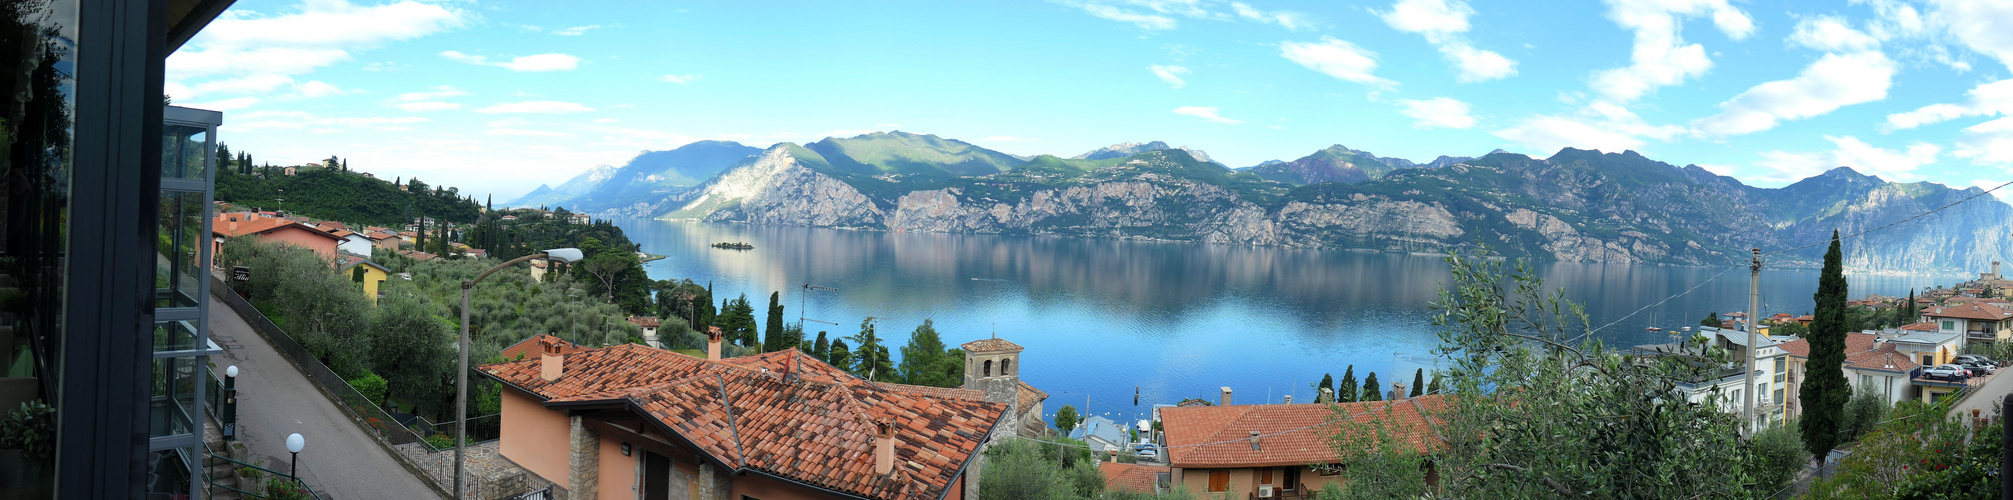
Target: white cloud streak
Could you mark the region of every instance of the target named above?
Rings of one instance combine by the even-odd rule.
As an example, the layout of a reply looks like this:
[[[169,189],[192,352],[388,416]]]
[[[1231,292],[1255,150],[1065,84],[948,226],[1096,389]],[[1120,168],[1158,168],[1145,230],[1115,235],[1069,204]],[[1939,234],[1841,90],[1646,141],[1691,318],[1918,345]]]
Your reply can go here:
[[[1471,28],[1469,19],[1476,12],[1463,0],[1398,0],[1389,11],[1379,14],[1383,21],[1393,29],[1422,35],[1441,52],[1444,58],[1453,64],[1458,73],[1457,80],[1464,83],[1479,82],[1515,76],[1517,62],[1498,53],[1473,47],[1462,35]]]
[[[578,103],[554,101],[522,101],[524,102],[502,103],[478,109],[475,112],[490,114],[517,113],[560,114],[568,113],[589,112],[594,111],[594,109]]]
[[[1220,116],[1218,108],[1214,107],[1203,107],[1186,106],[1176,108],[1172,112],[1176,114],[1198,117],[1212,122],[1228,124],[1240,124],[1245,122],[1243,120],[1231,119]]]
[[[1805,119],[1829,113],[1842,107],[1885,99],[1897,69],[1896,63],[1877,50],[1844,54],[1826,54],[1793,78],[1762,83],[1720,104],[1720,113],[1693,121],[1694,133],[1706,137],[1721,137],[1759,132],[1776,127],[1781,121]]]
[[[485,56],[467,54],[452,50],[442,52],[438,55],[449,59],[469,64],[500,67],[514,71],[528,72],[570,71],[577,68],[581,58],[570,55],[558,53],[541,54],[515,57],[506,62],[489,62]]]
[[[1184,87],[1186,82],[1180,75],[1185,75],[1191,73],[1188,68],[1181,66],[1153,65],[1148,68],[1152,74],[1175,89],[1179,89]]]
[[[1321,42],[1284,42],[1280,44],[1282,57],[1290,61],[1334,78],[1381,88],[1395,87],[1398,83],[1373,75],[1377,65],[1376,54],[1346,41],[1324,36]]]
[[[1440,97],[1426,100],[1403,99],[1398,102],[1401,108],[1401,113],[1416,120],[1413,124],[1414,128],[1426,129],[1437,128],[1466,129],[1476,126],[1476,120],[1471,114],[1471,106],[1467,103],[1447,97]]]
[[[192,97],[199,92],[266,92],[277,86],[263,87],[243,82],[291,82],[290,76],[304,74],[352,58],[353,53],[392,42],[420,37],[464,26],[468,14],[448,6],[412,1],[360,7],[345,0],[319,0],[303,2],[296,11],[278,15],[264,15],[246,10],[230,10],[209,25],[186,46],[169,57],[167,80],[187,92],[176,97]],[[191,85],[192,80],[221,79]]]
[[[1746,13],[1732,6],[1725,0],[1608,0],[1607,18],[1634,34],[1630,66],[1598,71],[1593,76],[1592,86],[1595,91],[1616,102],[1625,103],[1633,101],[1660,87],[1679,84],[1687,79],[1702,75],[1713,66],[1702,45],[1684,42],[1679,31],[1684,18],[1709,15],[1717,28],[1731,39],[1742,40],[1754,31],[1753,21]]]

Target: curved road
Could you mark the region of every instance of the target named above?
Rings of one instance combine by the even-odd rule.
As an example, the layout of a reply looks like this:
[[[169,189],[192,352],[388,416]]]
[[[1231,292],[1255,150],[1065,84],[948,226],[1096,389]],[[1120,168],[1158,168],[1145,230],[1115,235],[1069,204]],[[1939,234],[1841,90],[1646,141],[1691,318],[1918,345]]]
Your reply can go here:
[[[226,366],[238,365],[239,417],[240,440],[247,444],[254,462],[263,458],[266,468],[285,472],[289,468],[289,454],[284,445],[287,434],[302,433],[306,446],[299,458],[299,475],[325,499],[425,499],[444,498],[393,459],[319,391],[315,386],[228,306],[210,296],[211,338],[230,337],[244,348],[226,348],[224,355],[212,357],[220,374]]]

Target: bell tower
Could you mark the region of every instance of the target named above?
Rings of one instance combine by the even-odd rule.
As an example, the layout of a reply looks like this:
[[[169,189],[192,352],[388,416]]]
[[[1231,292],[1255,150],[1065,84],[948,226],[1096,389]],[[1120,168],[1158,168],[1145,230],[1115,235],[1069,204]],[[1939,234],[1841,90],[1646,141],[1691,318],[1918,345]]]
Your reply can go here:
[[[985,395],[984,400],[1008,405],[1010,414],[1017,414],[1020,409],[1015,407],[1018,401],[1019,372],[1021,368],[1019,357],[1024,347],[1002,339],[988,338],[965,343],[961,347],[965,353],[965,370],[962,388],[982,391]]]

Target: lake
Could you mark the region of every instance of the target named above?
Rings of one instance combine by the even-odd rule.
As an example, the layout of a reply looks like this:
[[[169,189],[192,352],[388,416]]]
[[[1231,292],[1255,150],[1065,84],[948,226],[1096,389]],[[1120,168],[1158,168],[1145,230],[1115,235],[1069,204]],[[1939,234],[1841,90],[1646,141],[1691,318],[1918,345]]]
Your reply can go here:
[[[1219,387],[1231,387],[1237,403],[1310,401],[1324,372],[1339,377],[1352,364],[1359,380],[1375,371],[1386,391],[1394,380],[1410,385],[1413,371],[1433,364],[1430,302],[1449,275],[1445,261],[1434,256],[1058,237],[875,232],[833,229],[619,219],[615,222],[647,252],[669,257],[644,264],[651,278],[713,283],[717,299],[746,293],[760,323],[769,292],[782,291],[788,322],[800,316],[837,325],[807,321],[807,338],[824,329],[833,337],[856,334],[864,317],[876,317],[877,331],[896,355],[914,328],[929,318],[948,345],[994,336],[1023,345],[1021,378],[1051,395],[1044,408],[1052,413],[1066,403],[1092,414],[1139,418],[1153,402],[1172,403],[1188,396],[1216,400]],[[1744,266],[1736,270],[1613,264],[1540,263],[1535,265],[1548,285],[1585,305],[1593,325],[1600,326],[1705,281],[1705,286],[1605,329],[1596,336],[1614,346],[1669,342],[1670,334],[1646,332],[1649,325],[1670,329],[1697,324],[1707,313],[1746,310],[1749,280]],[[1812,308],[1817,270],[1763,270],[1762,313],[1808,314]],[[1850,297],[1906,295],[1909,288],[1953,284],[1960,276],[1849,275]],[[714,249],[709,243],[740,241],[755,245],[748,251]],[[837,289],[803,293],[804,283]],[[1141,405],[1131,403],[1137,385]]]

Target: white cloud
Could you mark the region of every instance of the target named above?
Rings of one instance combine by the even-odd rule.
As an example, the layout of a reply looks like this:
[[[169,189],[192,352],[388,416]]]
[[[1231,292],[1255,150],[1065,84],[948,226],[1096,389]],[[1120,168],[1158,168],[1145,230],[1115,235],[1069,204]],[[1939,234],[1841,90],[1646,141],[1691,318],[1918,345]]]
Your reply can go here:
[[[1320,43],[1304,42],[1281,42],[1281,56],[1292,62],[1335,78],[1382,88],[1394,87],[1397,83],[1371,74],[1377,67],[1376,54],[1346,41],[1324,36]]]
[[[2008,31],[2007,26],[2013,26],[2013,3],[2006,2],[1953,0],[1929,0],[1930,12],[1926,15],[1935,23],[1947,27],[1948,33],[1961,44],[1973,50],[1996,59],[2003,65],[2013,69],[2013,31]]]
[[[688,84],[700,79],[702,75],[694,74],[688,75],[665,75],[659,78],[660,81],[679,84]]]
[[[399,94],[396,98],[401,101],[421,101],[432,100],[451,97],[455,97],[468,95],[469,94],[454,87],[444,85],[431,88],[432,90],[420,92],[412,92]]]
[[[269,92],[282,86],[294,83],[294,79],[285,75],[273,74],[258,74],[248,76],[207,81],[196,85],[188,95],[223,92],[224,93],[260,93]]]
[[[1470,115],[1470,104],[1444,96],[1426,100],[1403,99],[1398,102],[1402,113],[1417,120],[1413,123],[1414,128],[1428,129],[1438,127],[1457,129],[1472,128],[1476,123],[1476,119]]]
[[[244,131],[264,129],[286,129],[303,130],[312,127],[318,132],[339,131],[350,128],[364,128],[389,131],[404,131],[412,129],[403,125],[430,121],[422,117],[323,117],[304,112],[294,111],[266,111],[245,113],[243,117],[254,121],[227,123],[222,128],[234,131]]]
[[[1872,50],[1880,46],[1880,40],[1871,35],[1850,27],[1844,19],[1831,16],[1822,16],[1799,21],[1789,38],[1791,43],[1812,49],[1829,52],[1851,52]]]
[[[1245,122],[1241,120],[1226,118],[1219,115],[1218,108],[1214,107],[1201,107],[1186,106],[1176,108],[1172,112],[1176,114],[1198,117],[1214,122],[1229,124],[1240,124]]]
[[[1109,20],[1133,24],[1141,29],[1150,30],[1169,30],[1178,27],[1178,21],[1168,16],[1132,12],[1112,6],[1087,2],[1076,5],[1093,16]]]
[[[467,54],[452,50],[442,52],[438,55],[453,60],[469,64],[492,66],[523,72],[569,71],[577,68],[580,58],[566,54],[554,53],[515,57],[506,62],[489,62],[485,56]]]
[[[1731,6],[1726,0],[1608,0],[1608,19],[1634,33],[1630,66],[1598,71],[1593,75],[1592,88],[1607,98],[1624,103],[1636,100],[1656,88],[1682,83],[1685,79],[1702,75],[1713,66],[1702,45],[1684,42],[1679,31],[1684,18],[1709,14],[1718,30],[1736,40],[1744,39],[1754,31],[1752,19],[1744,12]]]
[[[1188,68],[1181,66],[1153,65],[1148,68],[1156,77],[1172,86],[1172,88],[1179,89],[1185,86],[1185,81],[1179,76],[1191,73]]]
[[[1896,63],[1877,50],[1844,54],[1826,54],[1793,78],[1759,84],[1719,105],[1720,113],[1696,120],[1692,124],[1695,133],[1707,137],[1720,137],[1758,132],[1774,128],[1782,121],[1803,119],[1822,115],[1846,106],[1885,99],[1897,69]]]
[[[532,130],[498,128],[485,131],[486,135],[501,136],[551,137],[571,137],[573,134],[561,132]]]
[[[1619,105],[1606,102],[1596,102],[1587,105],[1573,115],[1536,115],[1521,121],[1515,126],[1492,132],[1494,135],[1517,142],[1533,153],[1541,156],[1548,155],[1567,147],[1615,152],[1638,149],[1649,139],[1668,141],[1685,131],[1684,127],[1673,125],[1650,125],[1638,116]]]
[[[1968,116],[1984,116],[2013,114],[2013,78],[1978,85],[1967,92],[1969,99],[1964,104],[1932,104],[1910,111],[1888,115],[1882,127],[1883,132],[1909,129]]]
[[[497,114],[502,113],[537,113],[554,114],[584,112],[591,112],[595,109],[578,103],[554,101],[523,101],[512,103],[502,103],[474,110],[479,113]]]
[[[411,112],[423,112],[442,111],[459,109],[463,106],[458,103],[454,103],[435,101],[421,101],[413,102],[399,103],[393,106],[404,111]]]
[[[1305,15],[1296,12],[1286,11],[1265,11],[1241,2],[1231,2],[1230,6],[1238,16],[1246,19],[1266,23],[1277,24],[1291,31],[1296,31],[1304,27],[1308,27],[1310,23],[1306,20]]]
[[[1830,152],[1805,152],[1767,151],[1762,153],[1757,165],[1770,169],[1775,174],[1762,176],[1765,180],[1792,181],[1805,178],[1839,167],[1851,167],[1860,172],[1893,180],[1907,180],[1917,177],[1912,172],[1924,165],[1934,164],[1941,151],[1940,147],[1924,142],[1911,143],[1905,150],[1890,150],[1877,147],[1850,136],[1824,136],[1836,146]]]
[[[256,97],[238,97],[202,103],[192,103],[182,104],[178,103],[178,105],[186,107],[216,111],[226,111],[248,107],[258,103],[260,99]]]
[[[1009,136],[991,136],[978,140],[981,142],[1017,142],[1038,141],[1041,139]]]
[[[299,91],[303,97],[314,98],[323,97],[331,95],[340,95],[348,93],[334,85],[319,81],[311,81],[301,85]]]
[[[276,15],[263,15],[247,10],[230,10],[211,23],[185,47],[168,57],[168,80],[180,84],[203,78],[250,79],[261,81],[308,73],[323,67],[351,59],[353,52],[370,49],[388,42],[406,40],[443,31],[464,25],[468,14],[448,6],[411,1],[361,7],[344,0],[316,0],[301,3],[297,11]],[[220,92],[264,92],[272,89],[226,85],[214,89]],[[203,91],[202,83],[193,86],[196,91]],[[179,97],[194,97],[191,92]]]
[[[1458,81],[1466,83],[1505,78],[1516,74],[1516,62],[1498,53],[1473,47],[1461,34],[1471,29],[1469,19],[1476,12],[1463,0],[1398,0],[1389,11],[1379,14],[1383,21],[1393,29],[1423,35],[1429,43],[1434,44],[1445,58],[1454,64],[1459,73]]]
[[[1956,145],[1953,155],[1962,158],[1968,158],[1975,164],[1985,164],[2006,165],[2013,164],[2013,117],[2002,117],[1963,129],[1962,135],[1955,141]]]
[[[599,25],[588,25],[586,26],[579,26],[561,29],[553,31],[553,34],[565,36],[579,36],[590,30],[603,27]]]

